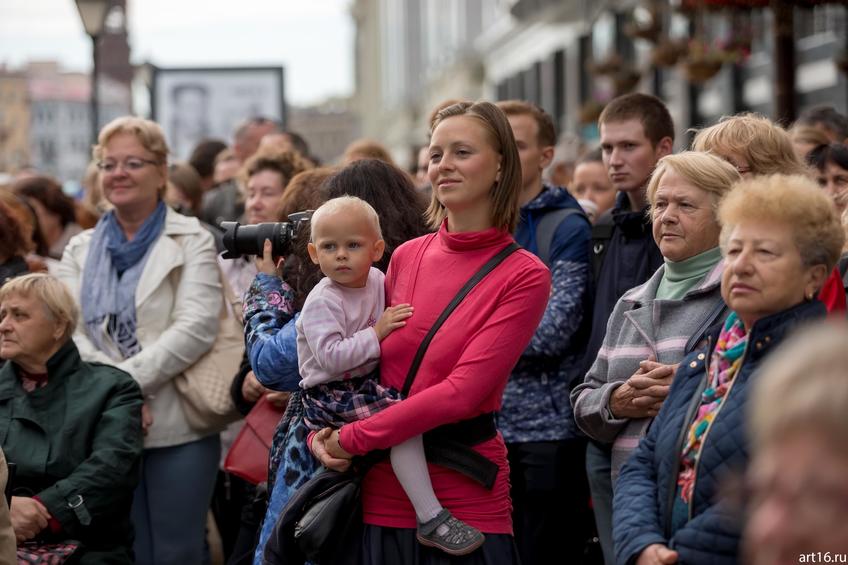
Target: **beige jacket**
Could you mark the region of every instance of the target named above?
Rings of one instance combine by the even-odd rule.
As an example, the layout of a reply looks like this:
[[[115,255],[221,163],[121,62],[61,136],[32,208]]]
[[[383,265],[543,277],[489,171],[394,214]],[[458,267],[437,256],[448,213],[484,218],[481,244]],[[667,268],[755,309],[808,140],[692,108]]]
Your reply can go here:
[[[222,292],[212,236],[200,224],[197,219],[181,215],[168,208],[163,235],[154,243],[136,290],[137,337],[143,349],[137,355],[122,361],[116,349],[107,353],[97,349],[86,335],[84,324],[79,323],[74,339],[84,360],[114,365],[132,375],[141,387],[153,418],[153,424],[145,438],[145,448],[175,446],[199,439],[203,436],[190,427],[185,417],[173,379],[209,350],[216,336],[222,303]],[[87,230],[72,239],[65,250],[57,276],[66,283],[79,303],[80,297],[79,288],[93,231]]]
[[[7,484],[8,478],[8,470],[6,460],[2,450],[0,450],[0,565],[13,565],[17,563],[16,544],[16,538],[11,523],[9,506],[3,493]]]

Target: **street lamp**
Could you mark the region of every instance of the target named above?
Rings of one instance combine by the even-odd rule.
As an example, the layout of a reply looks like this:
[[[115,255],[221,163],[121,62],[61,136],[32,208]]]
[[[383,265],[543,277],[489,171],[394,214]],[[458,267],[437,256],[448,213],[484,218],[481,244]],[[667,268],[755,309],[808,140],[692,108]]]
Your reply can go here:
[[[91,77],[91,94],[90,99],[91,113],[92,145],[96,144],[97,140],[99,123],[98,100],[98,68],[97,41],[103,29],[106,16],[112,0],[75,0],[81,18],[87,35],[92,39],[92,49],[93,65]]]

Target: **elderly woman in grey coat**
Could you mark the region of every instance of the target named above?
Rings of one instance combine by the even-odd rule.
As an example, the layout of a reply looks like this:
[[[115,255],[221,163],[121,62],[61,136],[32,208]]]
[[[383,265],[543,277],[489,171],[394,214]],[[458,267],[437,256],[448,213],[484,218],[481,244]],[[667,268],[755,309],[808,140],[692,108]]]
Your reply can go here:
[[[720,293],[722,266],[719,244],[720,227],[716,214],[719,201],[741,177],[734,167],[709,153],[685,152],[660,159],[647,189],[654,238],[664,258],[664,263],[648,281],[624,294],[610,315],[603,344],[583,383],[574,388],[571,399],[577,424],[595,443],[590,445],[587,457],[600,471],[589,474],[598,528],[606,558],[611,560],[611,494],[618,471],[636,446],[667,395],[676,364],[702,340],[707,329],[727,314]]]

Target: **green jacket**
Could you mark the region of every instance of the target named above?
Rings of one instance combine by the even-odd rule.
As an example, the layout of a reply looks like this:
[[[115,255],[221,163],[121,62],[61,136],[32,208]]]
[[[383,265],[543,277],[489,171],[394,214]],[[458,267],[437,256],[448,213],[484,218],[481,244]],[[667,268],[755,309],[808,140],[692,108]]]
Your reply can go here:
[[[76,539],[84,544],[86,552],[83,562],[112,563],[131,563],[133,534],[130,517],[134,489],[138,483],[143,442],[141,420],[142,395],[139,387],[130,375],[112,366],[83,362],[73,341],[69,339],[47,363],[48,381],[45,387],[27,393],[21,386],[15,363],[7,362],[0,370],[0,443],[8,461],[18,465],[13,484],[14,496],[37,496],[51,514],[61,525],[62,531],[54,536],[44,531],[47,540]]]

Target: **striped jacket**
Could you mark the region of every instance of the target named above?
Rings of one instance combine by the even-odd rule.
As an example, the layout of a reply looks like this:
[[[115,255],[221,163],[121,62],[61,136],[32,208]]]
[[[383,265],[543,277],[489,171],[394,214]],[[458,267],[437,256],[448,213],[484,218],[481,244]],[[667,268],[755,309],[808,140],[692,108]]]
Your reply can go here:
[[[615,419],[607,408],[613,391],[638,370],[640,362],[653,354],[659,363],[675,364],[699,345],[709,327],[728,314],[720,293],[720,282],[724,264],[721,260],[705,277],[680,300],[656,300],[656,293],[666,268],[662,265],[647,282],[626,292],[617,303],[609,319],[603,344],[583,383],[574,388],[571,397],[577,424],[591,438],[602,443],[612,443],[612,478],[614,486],[619,470],[646,431],[650,419]]]

